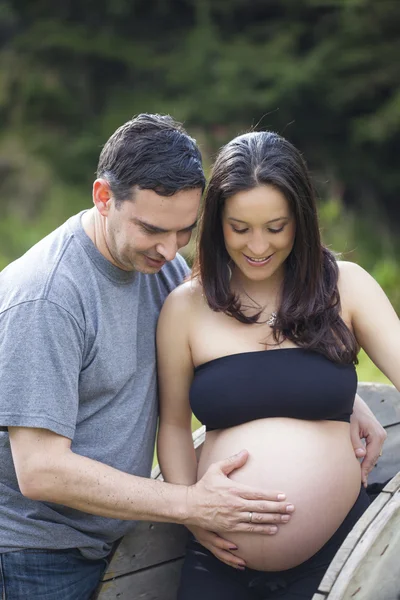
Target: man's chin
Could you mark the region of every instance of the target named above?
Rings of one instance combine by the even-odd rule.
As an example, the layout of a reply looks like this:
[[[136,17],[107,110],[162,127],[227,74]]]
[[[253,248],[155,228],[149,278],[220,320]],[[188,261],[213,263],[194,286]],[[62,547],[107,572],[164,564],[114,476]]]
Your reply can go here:
[[[159,272],[165,263],[163,263],[159,265],[151,265],[143,256],[143,260],[137,261],[135,263],[131,270],[139,272],[143,274],[155,274]]]
[[[143,274],[156,274],[161,270],[161,266],[160,268],[153,268],[148,267],[144,268],[139,268],[134,270]]]

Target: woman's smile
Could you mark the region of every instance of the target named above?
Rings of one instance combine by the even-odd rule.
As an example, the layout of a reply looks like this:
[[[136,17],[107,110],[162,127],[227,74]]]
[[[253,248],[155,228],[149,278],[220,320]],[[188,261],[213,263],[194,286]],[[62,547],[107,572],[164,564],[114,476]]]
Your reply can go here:
[[[250,266],[255,267],[261,267],[266,265],[270,263],[273,258],[274,254],[274,253],[269,255],[269,256],[258,258],[249,256],[243,253],[243,255],[246,260]]]

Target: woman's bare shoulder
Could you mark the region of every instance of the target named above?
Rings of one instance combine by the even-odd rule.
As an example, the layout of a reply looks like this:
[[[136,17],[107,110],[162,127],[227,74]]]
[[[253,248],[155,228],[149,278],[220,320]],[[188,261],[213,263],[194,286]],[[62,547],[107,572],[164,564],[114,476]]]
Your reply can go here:
[[[359,298],[360,294],[366,293],[372,282],[375,282],[371,275],[364,269],[356,263],[348,261],[338,261],[339,275],[338,284],[338,288],[342,304],[349,305],[351,306]]]
[[[194,311],[203,301],[203,290],[201,285],[197,278],[191,278],[186,281],[173,290],[168,296],[162,308],[162,313],[169,312],[180,312],[183,317],[188,311]]]
[[[349,261],[337,261],[339,272],[339,285],[353,286],[358,285],[362,282],[367,280],[371,278],[368,272],[356,263]]]

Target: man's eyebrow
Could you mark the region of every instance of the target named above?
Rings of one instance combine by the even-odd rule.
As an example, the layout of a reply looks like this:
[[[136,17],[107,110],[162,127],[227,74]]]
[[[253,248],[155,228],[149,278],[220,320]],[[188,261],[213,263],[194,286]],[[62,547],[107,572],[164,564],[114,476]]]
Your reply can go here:
[[[265,223],[268,224],[283,220],[288,220],[291,218],[287,216],[281,216],[283,217],[275,218]],[[245,224],[249,224],[246,221],[240,220],[233,217],[228,217],[228,220],[237,222]]]
[[[151,231],[155,233],[167,233],[172,230],[169,230],[157,227],[137,218],[133,218],[132,220],[137,224],[142,226]],[[197,218],[196,221],[191,225],[179,231],[190,231],[194,229],[197,225]]]

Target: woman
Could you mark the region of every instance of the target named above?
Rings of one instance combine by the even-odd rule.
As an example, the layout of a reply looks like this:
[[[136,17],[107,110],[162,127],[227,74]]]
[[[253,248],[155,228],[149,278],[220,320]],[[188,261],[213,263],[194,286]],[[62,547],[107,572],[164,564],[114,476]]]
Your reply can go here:
[[[221,150],[213,169],[204,204],[193,279],[173,292],[163,307],[158,330],[158,360],[161,410],[158,450],[161,469],[167,481],[190,484],[200,478],[210,464],[245,447],[251,453],[246,465],[230,477],[234,480],[271,489],[282,489],[295,508],[291,515],[277,516],[276,535],[234,534],[227,540],[213,532],[192,528],[195,537],[188,547],[178,599],[211,599],[248,600],[255,598],[311,598],[334,554],[369,502],[361,482],[360,467],[350,442],[349,424],[357,383],[355,366],[359,346],[363,347],[378,367],[400,388],[398,361],[400,350],[400,327],[396,314],[377,283],[357,265],[338,261],[321,245],[313,188],[305,165],[298,151],[286,140],[271,132],[254,132],[237,137]],[[190,428],[191,410],[207,427],[206,439],[198,466],[193,452]],[[249,514],[249,521],[257,522],[258,514]]]

